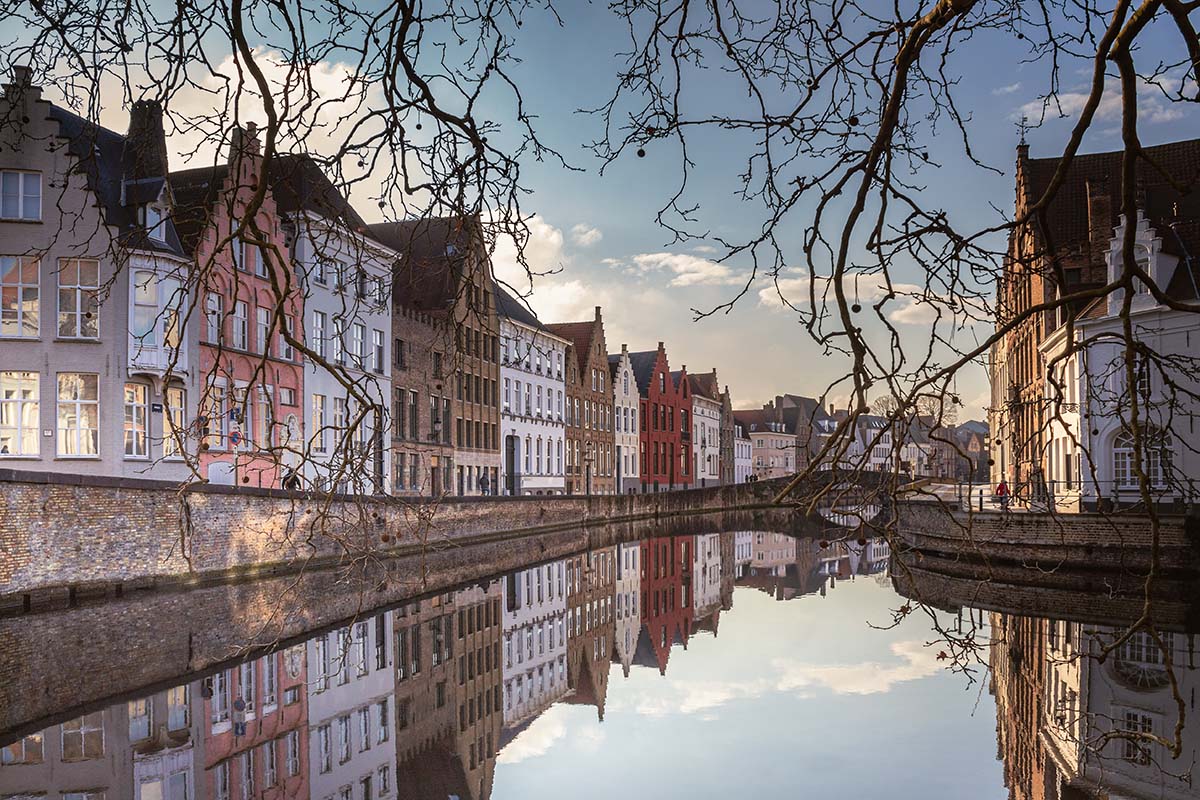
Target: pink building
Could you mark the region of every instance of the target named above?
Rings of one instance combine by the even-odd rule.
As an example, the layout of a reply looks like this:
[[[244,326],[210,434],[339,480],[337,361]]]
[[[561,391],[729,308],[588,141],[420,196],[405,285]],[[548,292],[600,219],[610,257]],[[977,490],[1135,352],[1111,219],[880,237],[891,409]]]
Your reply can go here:
[[[286,341],[283,332],[289,329],[298,341],[303,339],[303,296],[290,258],[274,200],[268,189],[252,221],[244,217],[263,176],[263,159],[253,125],[233,131],[228,164],[171,173],[171,184],[176,197],[175,223],[185,247],[193,254],[198,268],[197,314],[202,314],[200,354],[201,393],[200,416],[200,462],[203,476],[216,483],[278,487],[285,471],[297,460],[287,450],[303,450],[301,435],[303,368],[300,352]]]

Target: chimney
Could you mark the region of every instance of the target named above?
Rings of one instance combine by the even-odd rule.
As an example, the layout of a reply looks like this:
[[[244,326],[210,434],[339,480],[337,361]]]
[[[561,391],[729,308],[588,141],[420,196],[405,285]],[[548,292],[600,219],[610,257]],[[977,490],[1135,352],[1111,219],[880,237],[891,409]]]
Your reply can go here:
[[[24,96],[34,101],[40,98],[40,90],[32,87],[32,69],[26,65],[13,65],[12,70],[12,79],[5,87],[5,96],[13,100],[21,100]]]
[[[240,126],[236,126],[231,130],[229,164],[233,165],[241,155],[257,156],[261,152],[257,134],[257,127],[255,123],[251,122],[246,125],[244,129]]]
[[[129,127],[124,148],[123,164],[125,181],[145,178],[161,178],[169,173],[161,104],[153,100],[139,100],[131,106]]]
[[[621,346],[621,351],[623,355],[627,355],[628,351],[628,345],[624,342]]]
[[[664,350],[664,342],[659,340],[658,345],[658,350],[660,351]]]
[[[1089,239],[1093,253],[1099,254],[1108,251],[1113,234],[1112,199],[1109,190],[1109,182],[1106,178],[1089,178],[1086,182],[1086,187]]]
[[[601,306],[597,305],[595,308],[595,314],[594,319],[597,321],[601,320]]]

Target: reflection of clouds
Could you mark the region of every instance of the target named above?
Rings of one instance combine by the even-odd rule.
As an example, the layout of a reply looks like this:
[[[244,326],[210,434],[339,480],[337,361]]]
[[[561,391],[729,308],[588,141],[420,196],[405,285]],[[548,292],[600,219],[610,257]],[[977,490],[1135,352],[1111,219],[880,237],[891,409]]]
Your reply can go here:
[[[566,726],[562,716],[562,707],[552,707],[531,723],[529,727],[503,748],[497,756],[497,763],[514,764],[546,754],[557,741],[566,735]],[[573,736],[578,737],[584,734],[578,729]]]
[[[890,691],[894,685],[931,676],[940,670],[935,653],[918,641],[903,641],[891,644],[891,652],[904,660],[902,664],[886,664],[878,662],[866,662],[850,665],[808,665],[776,659],[773,663],[780,671],[781,675],[777,688],[782,691],[820,686],[831,690],[836,694],[875,694]]]
[[[745,673],[739,681],[671,680],[655,688],[621,693],[609,699],[609,712],[630,712],[640,716],[660,718],[672,714],[698,715],[703,720],[716,719],[714,711],[735,701],[757,698],[775,692],[786,692],[794,699],[813,699],[823,690],[838,694],[866,695],[888,692],[898,684],[932,676],[940,670],[935,653],[917,640],[892,643],[890,651],[901,663],[870,661],[854,664],[812,664],[784,658],[772,658],[764,678]]]

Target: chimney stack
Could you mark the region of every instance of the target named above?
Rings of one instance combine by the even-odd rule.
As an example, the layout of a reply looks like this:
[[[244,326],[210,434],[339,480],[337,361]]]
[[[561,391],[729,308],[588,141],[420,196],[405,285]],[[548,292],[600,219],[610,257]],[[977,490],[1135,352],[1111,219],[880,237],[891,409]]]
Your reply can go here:
[[[1109,182],[1106,178],[1089,178],[1086,182],[1086,187],[1089,239],[1093,253],[1103,253],[1107,251],[1113,235],[1112,212],[1112,198],[1109,191]]]
[[[138,100],[130,108],[130,121],[124,149],[123,163],[125,180],[134,180],[165,177],[169,171],[161,104],[153,100]]]
[[[244,128],[236,126],[231,130],[230,141],[230,153],[229,160],[231,165],[235,164],[241,155],[257,156],[261,152],[257,134],[257,127],[255,123],[249,121]]]

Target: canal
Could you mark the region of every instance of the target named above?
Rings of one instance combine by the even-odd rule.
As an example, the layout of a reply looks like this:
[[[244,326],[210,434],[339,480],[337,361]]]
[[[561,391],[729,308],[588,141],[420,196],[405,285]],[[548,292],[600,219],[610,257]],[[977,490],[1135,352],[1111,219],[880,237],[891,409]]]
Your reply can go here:
[[[127,598],[8,618],[0,627],[0,798],[181,800],[459,798],[720,798],[754,796],[969,798],[1200,797],[1191,781],[1195,676],[1192,637],[1182,630],[1144,628],[1126,636],[1128,620],[1054,618],[941,601],[941,610],[914,601],[913,577],[883,539],[821,541],[753,530],[646,538],[545,560],[533,546],[521,564],[506,572],[421,592],[429,579],[410,580],[400,602],[366,569],[319,576],[301,592],[298,578]],[[321,609],[354,608],[331,623]]]

